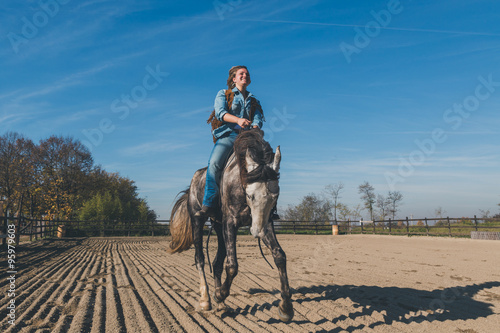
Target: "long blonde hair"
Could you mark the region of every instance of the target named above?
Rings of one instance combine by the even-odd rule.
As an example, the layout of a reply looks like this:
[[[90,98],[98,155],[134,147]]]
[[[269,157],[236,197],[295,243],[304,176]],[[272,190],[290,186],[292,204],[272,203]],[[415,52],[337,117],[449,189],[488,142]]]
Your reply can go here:
[[[233,80],[235,77],[236,73],[238,70],[243,68],[248,70],[249,69],[245,66],[241,65],[239,66],[233,66],[229,71],[229,76],[227,81],[227,85],[230,90],[232,90],[235,86],[235,82],[234,84]]]

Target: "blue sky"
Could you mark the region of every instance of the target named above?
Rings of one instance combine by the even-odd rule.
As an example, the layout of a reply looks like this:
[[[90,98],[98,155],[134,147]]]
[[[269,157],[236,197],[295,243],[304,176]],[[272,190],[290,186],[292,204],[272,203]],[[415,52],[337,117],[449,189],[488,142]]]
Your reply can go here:
[[[163,219],[167,219],[176,194],[187,187],[195,170],[206,165],[212,145],[209,127],[206,123],[217,91],[224,88],[229,67],[242,64],[247,65],[253,78],[249,88],[261,101],[267,121],[263,127],[272,147],[281,146],[282,155],[280,207],[298,203],[308,193],[321,193],[326,184],[345,183],[341,201],[350,206],[360,204],[358,185],[368,180],[381,195],[395,189],[405,195],[399,216],[431,217],[439,206],[451,217],[471,216],[485,209],[497,214],[500,200],[500,150],[499,139],[500,117],[500,3],[492,0],[444,1],[247,1],[243,0],[199,1],[72,1],[65,0],[10,1],[0,4],[0,132],[17,131],[37,141],[53,134],[74,137],[86,143],[92,151],[96,164],[134,180],[140,193]]]

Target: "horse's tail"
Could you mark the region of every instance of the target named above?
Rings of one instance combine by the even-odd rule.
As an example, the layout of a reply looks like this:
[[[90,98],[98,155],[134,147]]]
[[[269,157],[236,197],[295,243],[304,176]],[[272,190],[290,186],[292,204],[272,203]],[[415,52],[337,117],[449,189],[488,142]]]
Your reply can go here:
[[[188,189],[180,193],[184,193],[177,201],[172,209],[170,221],[170,232],[172,236],[168,251],[170,253],[178,253],[189,249],[193,243],[191,219],[187,208],[187,204],[190,191]]]

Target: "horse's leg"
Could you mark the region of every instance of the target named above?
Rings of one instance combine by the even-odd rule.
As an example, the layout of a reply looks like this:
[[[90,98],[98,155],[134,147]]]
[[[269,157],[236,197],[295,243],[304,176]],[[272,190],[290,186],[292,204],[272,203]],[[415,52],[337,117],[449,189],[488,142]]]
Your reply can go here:
[[[223,235],[222,224],[213,221],[213,226],[216,232],[217,236],[218,248],[216,256],[213,262],[214,275],[215,289],[214,297],[216,302],[218,303],[222,302],[222,298],[220,294],[221,286],[221,278],[223,270],[224,265],[224,261],[226,257],[226,249]]]
[[[200,306],[201,310],[206,311],[211,310],[211,305],[208,287],[205,274],[204,267],[203,240],[203,227],[205,222],[205,218],[194,218],[193,231],[193,242],[195,249],[195,262],[199,273],[200,281]]]
[[[286,255],[279,244],[275,234],[273,221],[271,219],[266,227],[266,231],[262,240],[267,247],[271,250],[274,260],[279,272],[281,287],[281,294],[282,300],[279,306],[279,316],[282,321],[287,322],[293,318],[294,314],[293,306],[291,300],[291,294],[288,281],[286,266]]]
[[[223,223],[223,228],[225,245],[227,253],[226,264],[225,271],[226,269],[226,278],[220,289],[220,293],[218,295],[218,301],[223,302],[229,296],[230,292],[230,288],[233,280],[238,272],[238,266],[236,254],[236,237],[237,233],[236,222],[230,219]]]

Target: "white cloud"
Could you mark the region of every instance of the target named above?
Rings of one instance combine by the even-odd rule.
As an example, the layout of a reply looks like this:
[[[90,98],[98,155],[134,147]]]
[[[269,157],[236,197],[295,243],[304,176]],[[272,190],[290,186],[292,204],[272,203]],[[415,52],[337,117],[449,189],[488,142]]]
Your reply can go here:
[[[121,150],[121,153],[126,156],[137,155],[141,155],[154,153],[169,152],[173,151],[188,148],[194,144],[186,144],[174,143],[162,140],[153,141],[130,147],[125,148]]]

